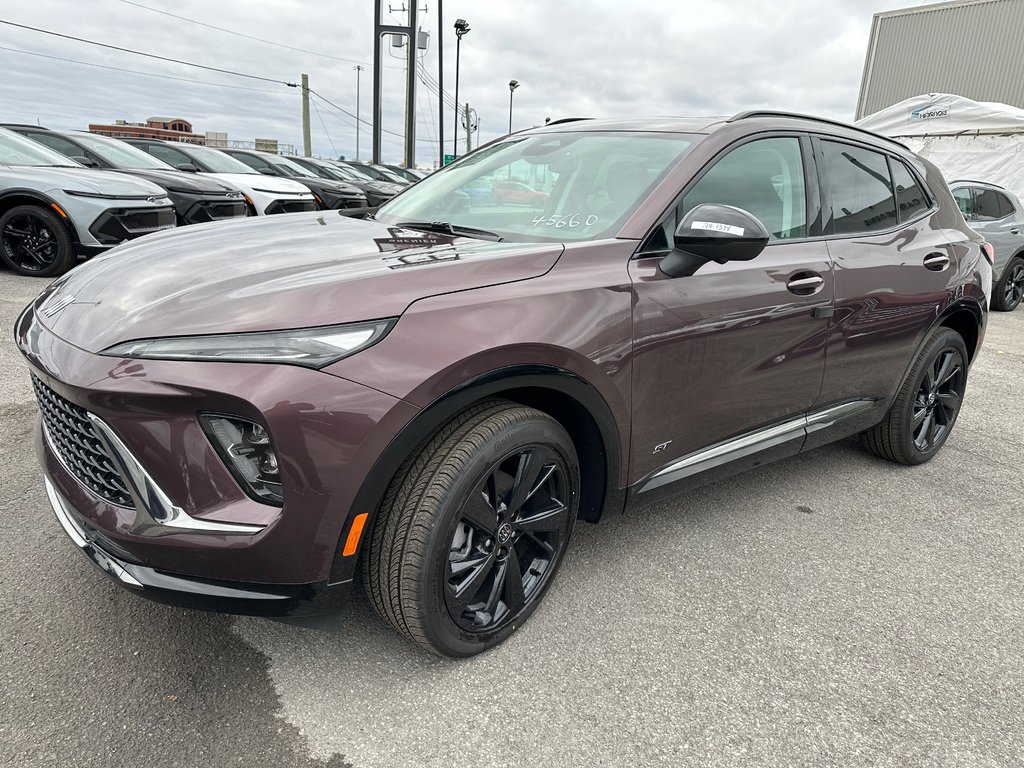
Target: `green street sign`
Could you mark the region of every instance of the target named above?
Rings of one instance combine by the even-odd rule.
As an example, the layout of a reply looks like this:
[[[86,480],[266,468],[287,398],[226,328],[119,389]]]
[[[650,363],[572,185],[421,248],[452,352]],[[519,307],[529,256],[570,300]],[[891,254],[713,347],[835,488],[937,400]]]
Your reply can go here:
[[[452,162],[456,159],[455,155],[451,154],[445,154],[444,157],[444,164],[446,165]]]

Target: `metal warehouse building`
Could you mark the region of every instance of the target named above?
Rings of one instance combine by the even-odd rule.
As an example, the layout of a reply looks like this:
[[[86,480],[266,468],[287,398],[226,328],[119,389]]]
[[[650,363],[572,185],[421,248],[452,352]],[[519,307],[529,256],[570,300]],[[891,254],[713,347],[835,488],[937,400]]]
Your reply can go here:
[[[962,0],[874,14],[856,114],[858,119],[913,96],[936,92],[957,94],[976,101],[996,101],[1024,108],[1024,0]]]

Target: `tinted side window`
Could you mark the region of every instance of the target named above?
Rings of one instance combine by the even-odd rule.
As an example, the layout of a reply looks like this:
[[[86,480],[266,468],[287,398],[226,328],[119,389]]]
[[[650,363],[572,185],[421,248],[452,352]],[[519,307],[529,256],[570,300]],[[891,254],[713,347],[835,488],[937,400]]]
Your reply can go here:
[[[79,156],[84,156],[85,152],[61,137],[43,133],[29,135],[31,138],[68,157]]]
[[[758,139],[733,150],[715,164],[684,197],[679,214],[680,218],[699,204],[710,203],[730,205],[743,209],[757,217],[765,226],[773,240],[802,237],[807,235],[806,196],[801,152],[798,137]]]
[[[1001,214],[1000,199],[1004,197],[997,191],[982,187],[974,188],[975,208],[975,212],[977,219],[982,221],[999,219],[1006,214]]]
[[[963,187],[952,190],[952,194],[957,204],[965,218],[970,219],[974,216],[974,206],[971,188],[966,187]]]
[[[930,207],[928,200],[916,179],[906,166],[898,160],[890,159],[900,222],[911,221],[924,212]]]
[[[271,166],[260,158],[259,158],[243,154],[230,154],[231,157],[244,163],[255,170],[259,170],[262,168],[267,168]]]
[[[172,148],[160,145],[148,145],[143,148],[152,155],[174,167],[180,164],[188,163],[192,163],[191,159],[183,153]]]
[[[822,141],[821,145],[831,193],[833,226],[836,234],[855,234],[889,229],[897,224],[896,205],[886,156],[867,149],[830,141]]]
[[[1000,208],[1000,218],[1003,218],[1012,214],[1015,212],[1015,208],[1009,198],[1005,194],[998,193]]]

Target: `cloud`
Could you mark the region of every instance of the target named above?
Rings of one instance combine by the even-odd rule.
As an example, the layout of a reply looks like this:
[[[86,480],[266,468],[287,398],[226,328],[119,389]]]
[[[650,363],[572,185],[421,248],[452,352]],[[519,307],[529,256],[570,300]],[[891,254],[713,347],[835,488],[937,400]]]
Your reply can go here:
[[[454,91],[455,40],[452,25],[459,16],[471,21],[472,31],[463,39],[459,96],[480,114],[483,141],[502,135],[508,128],[510,78],[522,83],[514,96],[514,129],[541,124],[546,117],[589,116],[727,114],[753,107],[787,109],[847,120],[853,116],[872,14],[903,3],[862,0],[822,3],[799,0],[689,4],[652,0],[642,4],[617,0],[492,0],[486,3],[447,0],[443,25],[446,90]],[[356,111],[356,62],[362,62],[361,115],[369,121],[372,107],[372,2],[361,0],[310,1],[224,0],[216,5],[197,0],[131,0],[137,3],[250,35],[337,57],[331,58],[270,45],[176,19],[117,0],[70,4],[55,0],[12,6],[3,19],[165,56],[290,82],[308,72],[313,89],[350,113]],[[0,25],[0,119],[70,129],[115,119],[142,120],[155,114],[188,118],[198,131],[227,131],[231,139],[275,138],[301,149],[300,100],[295,88],[162,62]],[[355,156],[355,121],[320,101],[311,116],[314,154]],[[402,134],[405,108],[403,62],[385,48],[383,127]],[[421,84],[416,104],[419,165],[428,166],[437,158],[437,96]],[[432,35],[424,66],[436,77],[437,22],[434,4],[420,22]],[[383,149],[386,161],[402,161],[402,138],[385,133]],[[12,49],[130,70],[121,72],[4,50]],[[455,112],[447,107],[441,117],[450,148]],[[359,143],[363,157],[369,156],[371,135],[365,128]]]

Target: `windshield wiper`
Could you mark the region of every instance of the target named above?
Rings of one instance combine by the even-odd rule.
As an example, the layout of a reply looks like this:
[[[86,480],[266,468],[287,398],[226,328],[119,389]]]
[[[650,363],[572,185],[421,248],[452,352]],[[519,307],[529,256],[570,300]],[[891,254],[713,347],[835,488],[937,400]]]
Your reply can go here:
[[[397,226],[410,229],[448,234],[455,236],[462,236],[499,242],[503,242],[504,238],[496,233],[487,230],[464,226],[441,221],[427,222],[407,221],[409,222],[399,222]]]

